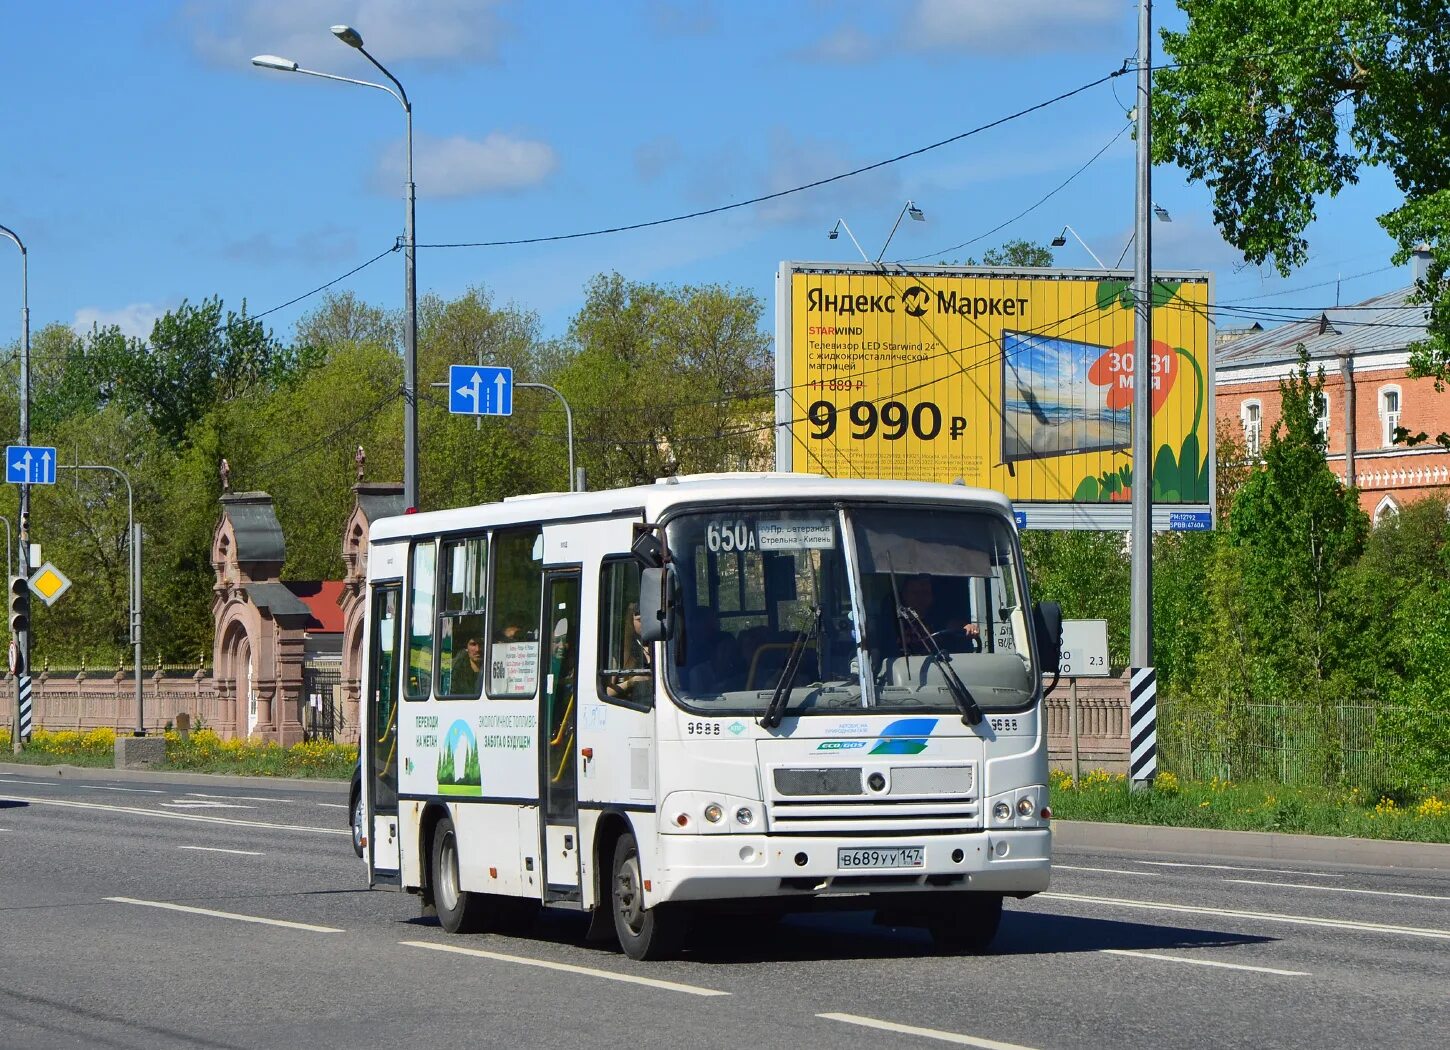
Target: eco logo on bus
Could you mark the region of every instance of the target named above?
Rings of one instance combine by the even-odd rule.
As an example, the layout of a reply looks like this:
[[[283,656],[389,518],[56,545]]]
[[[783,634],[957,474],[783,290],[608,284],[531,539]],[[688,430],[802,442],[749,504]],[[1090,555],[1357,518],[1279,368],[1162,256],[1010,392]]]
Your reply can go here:
[[[454,720],[448,731],[439,754],[437,769],[437,789],[440,794],[451,795],[482,795],[478,746],[474,733],[464,720]]]
[[[921,754],[927,747],[929,736],[938,722],[937,718],[906,718],[891,722],[882,731],[875,745],[868,754],[909,755]]]

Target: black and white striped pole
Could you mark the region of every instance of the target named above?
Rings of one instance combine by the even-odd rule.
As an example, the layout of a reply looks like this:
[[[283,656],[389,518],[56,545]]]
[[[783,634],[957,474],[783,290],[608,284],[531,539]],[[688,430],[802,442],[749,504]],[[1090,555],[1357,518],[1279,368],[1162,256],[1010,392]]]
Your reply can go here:
[[[1133,667],[1130,676],[1130,780],[1133,788],[1142,789],[1151,786],[1157,770],[1156,751],[1156,669],[1151,667]]]

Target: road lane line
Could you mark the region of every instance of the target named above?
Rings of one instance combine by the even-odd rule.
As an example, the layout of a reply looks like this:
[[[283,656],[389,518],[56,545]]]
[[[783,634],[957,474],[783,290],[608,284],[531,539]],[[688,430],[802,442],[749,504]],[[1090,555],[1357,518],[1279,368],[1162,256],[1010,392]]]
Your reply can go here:
[[[193,801],[179,800],[181,801],[163,802],[159,804],[165,807],[179,809],[241,809],[248,810],[254,808],[250,806],[198,800]]]
[[[226,854],[254,856],[264,856],[265,854],[261,852],[231,849],[184,845],[177,848],[184,850],[221,853]]]
[[[1405,892],[1388,891],[1312,884],[1293,884],[1269,881],[1238,879],[1224,879],[1227,883],[1288,888],[1308,889],[1317,891],[1359,894],[1433,901],[1450,901],[1450,896],[1421,894]]]
[[[315,804],[319,807],[329,808],[346,809],[350,808],[348,805],[340,803],[329,803],[321,802]]]
[[[105,901],[181,912],[256,924],[260,924],[320,933],[345,933],[342,929],[222,911],[158,901],[152,901],[122,897],[105,897]]]
[[[1148,872],[1120,869],[1080,866],[1052,863],[1052,870],[1066,870],[1144,876],[1142,875],[1155,876],[1162,874],[1157,872]]]
[[[114,791],[120,792],[135,793],[160,794],[165,793],[159,789],[139,789],[108,785],[77,785],[85,790]]]
[[[295,831],[327,835],[351,836],[351,829],[281,824],[166,810],[119,806],[110,804],[81,802],[70,800],[28,798],[11,794],[6,797],[33,804],[121,813],[159,818],[272,830]]]
[[[192,792],[186,792],[187,797],[202,799],[214,799],[226,801],[248,801],[268,803],[272,802],[293,803],[298,800],[278,796],[274,798],[211,794]]]
[[[20,784],[18,785],[23,785],[53,787],[65,786],[64,784],[53,781],[38,781],[22,779],[12,779],[4,781],[5,786]]]
[[[1195,868],[1218,870],[1240,871],[1296,875],[1304,875],[1323,878],[1344,878],[1344,874],[1255,867],[1215,864],[1151,861],[1135,861],[1141,864],[1164,867]]]
[[[896,1023],[859,1015],[840,1013],[819,1013],[816,1017],[901,1034],[913,1035],[945,1042],[991,1050],[1032,1050],[1019,1044],[1014,1044],[945,1031]]]
[[[1375,932],[1433,939],[1450,940],[1450,930],[1433,929],[1285,914],[1248,911],[1125,899],[1103,898],[1049,891],[1037,894],[1038,899],[1052,899],[1080,903],[1106,905],[1141,910],[1170,912],[1272,922],[1368,932]]]
[[[1263,973],[1274,975],[1294,977],[1299,976],[1312,976],[1307,972],[1296,971],[1258,966],[1159,954],[1145,951],[1114,949],[1099,949],[1099,953],[1135,958],[1144,958],[1168,962]]]
[[[586,967],[575,965],[427,941],[401,941],[402,945],[565,972],[700,996],[728,996],[729,992],[692,985]]]

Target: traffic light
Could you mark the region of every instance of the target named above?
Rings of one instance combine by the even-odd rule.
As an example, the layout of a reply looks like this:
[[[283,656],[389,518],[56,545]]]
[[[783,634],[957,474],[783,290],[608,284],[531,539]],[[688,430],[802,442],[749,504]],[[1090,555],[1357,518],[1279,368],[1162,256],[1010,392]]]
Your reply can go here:
[[[28,582],[24,576],[12,576],[9,582],[9,623],[12,636],[28,631],[30,626],[30,590]]]

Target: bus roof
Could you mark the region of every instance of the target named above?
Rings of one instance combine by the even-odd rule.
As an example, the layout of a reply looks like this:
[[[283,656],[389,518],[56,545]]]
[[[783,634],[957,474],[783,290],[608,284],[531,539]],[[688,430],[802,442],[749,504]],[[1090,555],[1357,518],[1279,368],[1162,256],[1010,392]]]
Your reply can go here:
[[[381,518],[372,524],[370,536],[374,542],[426,533],[460,531],[481,525],[503,525],[563,519],[640,515],[654,522],[675,505],[718,502],[728,504],[770,499],[813,500],[866,499],[870,500],[948,502],[1011,514],[1011,502],[998,491],[952,484],[871,479],[837,479],[811,474],[785,473],[710,473],[663,478],[649,485],[580,493],[541,493],[510,497],[502,502]]]

